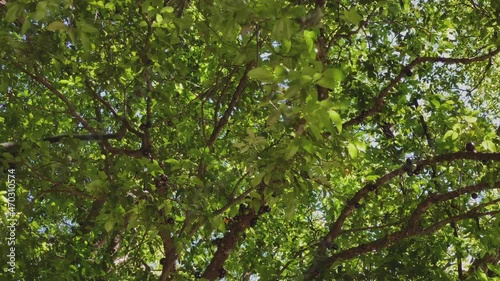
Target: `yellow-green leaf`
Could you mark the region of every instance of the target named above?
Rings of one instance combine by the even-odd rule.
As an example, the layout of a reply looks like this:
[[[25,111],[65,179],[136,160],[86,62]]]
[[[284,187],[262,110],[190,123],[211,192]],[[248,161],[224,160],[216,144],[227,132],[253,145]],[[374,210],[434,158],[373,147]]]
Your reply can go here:
[[[298,150],[298,146],[296,145],[292,142],[293,143],[290,143],[286,150],[285,154],[284,159],[287,160],[291,159],[297,152]]]
[[[355,7],[352,7],[350,10],[346,11],[343,12],[343,14],[342,18],[349,22],[354,24],[357,25],[362,19],[361,15],[357,12]]]
[[[48,3],[46,2],[48,1],[41,1],[37,3],[36,11],[34,17],[35,20],[39,21],[45,18],[47,10]]]
[[[295,213],[296,209],[296,204],[294,203],[290,203],[292,204],[287,204],[285,211],[285,218],[286,220],[290,220],[292,218]]]
[[[334,122],[339,133],[343,132],[342,131],[342,120],[339,114],[339,113],[334,110],[329,110],[329,113],[328,111],[331,120]]]
[[[51,31],[64,30],[68,27],[62,22],[60,21],[54,21],[47,26],[47,30]]]
[[[484,140],[481,145],[482,145],[482,147],[488,151],[492,152],[496,152],[496,147],[494,143],[490,140]]]
[[[326,77],[330,77],[334,79],[332,80],[338,81],[342,81],[344,77],[343,71],[341,69],[337,68],[328,68],[328,69],[324,71],[323,76]]]
[[[23,14],[23,8],[20,4],[13,2],[15,3],[9,3],[7,12],[5,17],[8,22],[13,22]]]
[[[255,175],[253,179],[252,180],[252,184],[251,182],[252,187],[259,185],[262,181],[262,180],[265,175],[265,173],[260,173],[256,175]]]
[[[249,71],[248,75],[251,79],[266,80],[270,80],[274,78],[274,74],[269,70],[265,68],[261,67],[257,67]]]
[[[350,143],[348,145],[348,152],[350,156],[352,159],[356,159],[358,155],[358,150],[356,146],[354,144]]]
[[[112,220],[108,220],[105,224],[105,229],[108,233],[109,232],[114,228],[114,221]]]
[[[333,90],[334,89],[336,85],[334,80],[332,78],[328,77],[323,77],[317,81],[316,84],[322,87]]]

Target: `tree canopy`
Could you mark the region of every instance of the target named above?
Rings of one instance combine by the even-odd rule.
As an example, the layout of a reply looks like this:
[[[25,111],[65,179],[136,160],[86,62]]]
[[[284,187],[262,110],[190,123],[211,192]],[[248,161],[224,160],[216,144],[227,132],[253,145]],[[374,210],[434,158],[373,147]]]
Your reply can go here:
[[[2,180],[8,184],[1,191],[2,207],[1,280],[284,280],[483,280],[500,278],[500,153],[496,151],[500,144],[500,54],[500,0],[374,0],[114,0],[102,1],[44,0],[4,0],[0,2],[0,120]]]

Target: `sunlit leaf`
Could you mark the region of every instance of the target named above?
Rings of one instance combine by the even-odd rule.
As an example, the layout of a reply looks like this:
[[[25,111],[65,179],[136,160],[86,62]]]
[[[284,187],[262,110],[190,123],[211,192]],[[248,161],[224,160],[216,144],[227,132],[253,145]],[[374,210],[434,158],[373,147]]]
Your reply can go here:
[[[62,22],[60,21],[54,21],[47,26],[47,30],[51,31],[64,30],[68,27]]]

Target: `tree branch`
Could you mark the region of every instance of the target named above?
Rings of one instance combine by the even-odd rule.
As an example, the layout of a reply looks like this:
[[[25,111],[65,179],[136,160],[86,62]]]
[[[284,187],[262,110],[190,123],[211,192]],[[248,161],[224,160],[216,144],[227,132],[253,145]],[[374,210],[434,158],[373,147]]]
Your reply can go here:
[[[234,92],[230,103],[223,116],[218,122],[211,135],[207,143],[208,148],[212,148],[218,136],[222,130],[225,125],[227,124],[228,120],[245,89],[248,78],[247,75],[254,65],[256,61],[252,61],[247,64],[245,70],[239,82],[239,83]]]
[[[434,194],[429,196],[417,206],[408,220],[407,226],[401,230],[385,236],[374,241],[351,248],[330,256],[326,256],[326,251],[320,252],[315,256],[310,266],[304,275],[304,280],[313,280],[322,275],[325,271],[329,269],[334,262],[341,260],[349,259],[373,251],[377,251],[402,240],[414,236],[418,236],[427,235],[435,232],[443,227],[447,224],[461,220],[489,215],[491,216],[500,213],[500,210],[480,213],[477,209],[496,204],[496,200],[485,203],[471,209],[467,212],[462,214],[446,218],[431,225],[426,228],[421,227],[419,223],[422,214],[433,205],[438,202],[450,200],[467,193],[477,192],[486,189],[494,189],[500,187],[500,182],[496,182],[492,184],[484,183],[465,187],[457,190],[442,194]]]
[[[342,125],[346,127],[356,125],[360,123],[365,119],[370,116],[375,114],[380,111],[383,106],[385,102],[385,98],[394,87],[405,77],[407,72],[415,67],[420,64],[428,62],[434,63],[453,64],[468,64],[483,61],[491,58],[496,55],[500,52],[500,47],[497,47],[496,49],[484,55],[470,58],[454,58],[432,57],[418,57],[411,62],[406,66],[402,68],[399,74],[384,88],[380,91],[373,107],[367,110],[362,112],[357,116],[351,119]]]
[[[317,253],[308,271],[310,276],[315,275],[314,273],[325,255],[328,247],[332,242],[336,238],[342,233],[342,228],[347,218],[354,212],[356,204],[370,192],[375,190],[396,176],[402,175],[406,172],[405,165],[379,178],[374,183],[368,184],[356,192],[343,209],[335,222],[331,225],[328,233],[321,241],[317,249]],[[421,170],[424,167],[440,163],[454,161],[463,159],[476,160],[485,160],[500,161],[500,153],[483,153],[461,152],[440,155],[427,160],[421,160],[416,162],[417,168],[414,174]],[[472,190],[471,192],[489,188],[488,184],[481,184],[477,186],[459,189],[453,192],[441,195],[435,195],[434,199],[428,200],[440,200],[441,196],[445,197],[448,196],[455,197],[468,192],[468,188]],[[433,202],[424,201],[419,208],[416,209],[410,222],[419,221],[420,216]],[[414,228],[416,223],[410,223]]]
[[[46,79],[37,75],[31,73],[19,65],[17,65],[20,70],[31,78],[44,86],[65,103],[68,109],[68,113],[77,119],[81,123],[84,128],[93,133],[97,133],[96,129],[91,126],[77,111],[75,107],[67,97],[66,97],[54,87],[52,83],[51,83]]]

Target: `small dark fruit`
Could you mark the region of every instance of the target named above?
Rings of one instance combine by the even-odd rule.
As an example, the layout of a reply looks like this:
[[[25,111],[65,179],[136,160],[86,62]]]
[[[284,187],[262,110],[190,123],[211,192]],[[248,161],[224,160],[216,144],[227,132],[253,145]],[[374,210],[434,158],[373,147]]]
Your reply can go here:
[[[271,211],[271,207],[267,205],[266,204],[263,208],[264,212],[270,212]]]
[[[474,143],[472,142],[470,142],[466,144],[466,148],[465,146],[467,152],[476,152]]]
[[[258,220],[256,217],[252,219],[250,223],[251,228],[252,227],[256,226],[256,225],[258,221]]]
[[[239,206],[239,209],[240,213],[244,213],[247,209],[247,206],[245,204],[241,203]]]
[[[167,220],[167,223],[170,224],[174,224],[175,222],[175,220],[171,217],[170,216]]]
[[[362,205],[363,204],[361,204],[357,202],[354,204],[355,208],[359,209]]]
[[[202,273],[198,271],[197,272],[196,271],[194,275],[195,277],[196,278],[201,278],[202,274]]]
[[[472,193],[471,196],[473,199],[477,199],[478,198],[478,194],[476,193]]]

